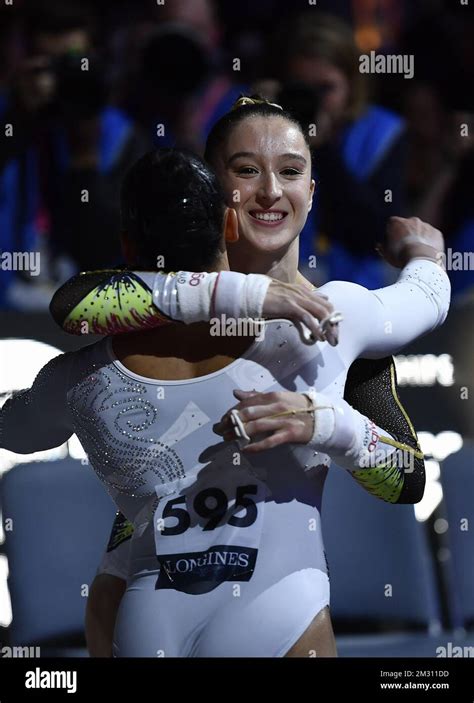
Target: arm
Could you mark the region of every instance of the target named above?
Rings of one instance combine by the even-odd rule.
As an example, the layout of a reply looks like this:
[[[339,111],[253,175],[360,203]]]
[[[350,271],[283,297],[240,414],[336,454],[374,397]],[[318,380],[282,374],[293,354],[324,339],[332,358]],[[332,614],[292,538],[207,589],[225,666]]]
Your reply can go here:
[[[390,432],[391,437],[399,444],[410,446],[413,452],[413,460],[411,465],[401,473],[398,488],[391,499],[386,492],[394,477],[387,467],[377,467],[376,472],[353,471],[352,475],[365,489],[383,499],[399,503],[414,503],[420,501],[423,495],[425,480],[424,463],[414,428],[398,397],[395,367],[391,358],[386,358],[378,361],[372,361],[360,359],[354,362],[349,370],[345,387],[345,400]],[[387,242],[382,253],[388,262],[397,267],[402,267],[406,262],[419,257],[425,257],[440,263],[444,249],[444,241],[440,232],[417,218],[406,219],[400,218],[392,218],[387,229]],[[449,300],[449,290],[437,289],[430,292],[434,303],[431,313],[437,322],[444,316],[443,307],[447,307]],[[394,333],[390,324],[385,331]]]
[[[68,332],[75,334],[115,334],[180,322],[187,324],[225,315],[234,318],[288,318],[307,326],[316,339],[329,341],[333,345],[337,344],[337,326],[319,326],[316,320],[327,320],[335,310],[326,296],[311,291],[305,286],[280,282],[261,275],[252,274],[248,275],[227,271],[217,273],[193,272],[162,273],[118,271],[106,270],[79,274],[62,286],[54,295],[49,309],[56,322]]]
[[[392,286],[372,291],[351,283],[335,282],[323,287],[337,306],[341,308],[346,320],[345,325],[346,351],[351,362],[357,357],[379,358],[392,353],[443,323],[448,313],[450,301],[450,281],[444,269],[444,239],[442,233],[418,218],[405,218],[392,217],[388,225],[386,243],[378,249],[388,263],[403,269],[397,282]]]
[[[308,326],[316,339],[326,339],[314,319],[323,320],[334,312],[334,308],[320,291],[312,293],[302,286],[282,283],[257,274],[244,275],[236,272],[200,273],[181,272],[168,274],[141,272],[100,271],[77,275],[58,290],[52,299],[50,310],[53,317],[66,331],[78,334],[112,334],[170,323],[170,319],[189,323],[209,320],[222,314],[235,318],[285,317]],[[443,322],[449,308],[450,286],[446,273],[436,262],[436,254],[442,251],[444,244],[441,233],[417,219],[391,218],[387,231],[388,245],[385,258],[395,266],[404,266],[397,284],[372,292],[355,284],[341,282],[329,283],[320,290],[330,293],[331,302],[344,313],[346,336],[351,341],[347,351],[354,359],[362,355],[381,357],[393,352]],[[326,337],[332,343],[337,344],[337,333],[335,338]]]
[[[131,537],[133,533],[133,526],[119,511],[116,515],[107,547],[96,576],[92,584],[87,602],[85,627],[86,631],[86,639],[89,652],[92,657],[112,657],[112,651],[114,628],[120,603],[126,588],[129,569]]]
[[[373,471],[352,471],[351,475],[364,489],[383,500],[396,503],[417,503],[422,499],[425,485],[425,472],[424,461],[414,428],[398,396],[395,366],[392,357],[375,361],[361,359],[354,362],[349,370],[345,387],[345,400],[362,413],[366,414],[378,425],[384,428],[398,444],[410,447],[412,451],[411,459],[404,471],[393,472],[383,466]],[[410,460],[410,454],[399,447],[398,454]],[[396,489],[391,497],[391,487],[396,484]],[[404,466],[402,462],[398,461],[398,467]]]
[[[73,425],[67,402],[67,392],[70,369],[72,362],[73,354],[63,354],[49,361],[38,374],[31,388],[14,394],[0,409],[0,447],[22,454],[26,454],[55,447],[67,441],[73,432]]]
[[[126,582],[113,575],[106,573],[100,573],[95,578],[91,586],[86,608],[85,629],[87,647],[91,657],[112,657],[114,628],[120,603],[126,588]]]
[[[273,448],[284,443],[292,444],[292,451],[303,466],[308,461],[308,448],[327,454],[340,466],[355,473],[355,478],[370,492],[389,502],[417,502],[423,495],[424,481],[423,464],[416,466],[416,462],[423,459],[420,449],[412,440],[406,443],[407,436],[402,432],[394,436],[379,427],[376,423],[353,408],[344,399],[312,391],[305,393],[285,392],[261,393],[236,390],[234,394],[240,402],[236,407],[230,410],[214,428],[215,432],[223,436],[225,440],[239,439],[243,452],[253,453]],[[416,471],[420,484],[419,489],[404,494],[405,475]],[[387,413],[379,412],[379,418],[386,419]]]

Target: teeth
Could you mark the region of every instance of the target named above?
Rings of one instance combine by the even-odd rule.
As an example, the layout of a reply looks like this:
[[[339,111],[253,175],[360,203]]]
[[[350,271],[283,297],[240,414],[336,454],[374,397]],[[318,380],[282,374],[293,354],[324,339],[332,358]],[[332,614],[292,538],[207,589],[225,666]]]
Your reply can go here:
[[[281,213],[255,213],[254,216],[257,219],[267,221],[278,221],[282,219],[283,219],[283,214]]]

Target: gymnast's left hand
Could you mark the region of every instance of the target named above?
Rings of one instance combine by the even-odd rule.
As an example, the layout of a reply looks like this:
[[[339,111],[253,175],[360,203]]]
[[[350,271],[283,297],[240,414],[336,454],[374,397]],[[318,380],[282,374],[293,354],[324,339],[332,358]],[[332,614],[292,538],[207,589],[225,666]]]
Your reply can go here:
[[[311,404],[308,397],[300,393],[287,391],[262,393],[251,391],[234,390],[234,395],[240,402],[228,411],[214,427],[214,432],[220,435],[227,441],[235,441],[236,437],[230,416],[231,410],[237,410],[244,427],[245,431],[252,441],[241,450],[247,453],[257,453],[287,443],[306,443],[310,441],[313,435],[314,427],[314,419],[313,414],[307,411]],[[286,414],[294,410],[298,414]],[[267,435],[261,438],[262,433]]]

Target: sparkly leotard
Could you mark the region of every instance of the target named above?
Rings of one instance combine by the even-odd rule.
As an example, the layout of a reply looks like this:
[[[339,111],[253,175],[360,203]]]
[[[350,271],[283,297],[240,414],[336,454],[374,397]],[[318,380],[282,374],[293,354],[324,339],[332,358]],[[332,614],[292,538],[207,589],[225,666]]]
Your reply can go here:
[[[55,359],[42,370],[32,389],[7,402],[2,409],[1,446],[21,453],[58,445],[76,431],[92,465],[126,518],[133,523],[127,590],[120,607],[115,634],[115,654],[123,656],[282,656],[296,642],[313,618],[329,602],[329,589],[320,522],[320,504],[329,457],[302,445],[289,445],[250,456],[240,453],[234,443],[223,443],[211,427],[234,403],[233,388],[304,391],[309,387],[341,399],[349,366],[358,355],[383,356],[441,323],[447,311],[450,290],[445,276],[435,264],[418,262],[419,272],[412,265],[401,282],[375,294],[353,284],[333,283],[326,286],[329,297],[343,313],[347,324],[335,349],[324,343],[303,346],[293,324],[283,321],[269,322],[263,340],[252,345],[246,354],[220,371],[190,381],[157,381],[132,374],[115,359],[109,339]],[[392,334],[385,333],[387,320]],[[411,304],[407,314],[407,295]]]

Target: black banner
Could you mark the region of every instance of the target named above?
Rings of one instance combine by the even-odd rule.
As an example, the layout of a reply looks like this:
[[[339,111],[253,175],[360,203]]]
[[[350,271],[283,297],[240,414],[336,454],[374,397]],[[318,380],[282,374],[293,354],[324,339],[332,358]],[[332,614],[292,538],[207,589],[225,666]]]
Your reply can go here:
[[[210,694],[224,693],[226,703],[234,695],[240,699],[248,692],[249,680],[261,682],[266,700],[271,692],[286,689],[319,700],[327,700],[327,696],[345,695],[343,700],[352,701],[360,696],[363,701],[451,701],[471,703],[474,698],[473,663],[469,658],[457,659],[328,659],[309,658],[302,660],[260,659],[159,659],[0,659],[0,703],[23,703],[37,698],[52,703],[57,700],[90,701],[97,695],[105,700],[134,701],[149,688],[160,698],[167,694],[166,687],[178,685],[183,696],[194,696],[197,688],[205,687]],[[217,688],[227,677],[230,684],[223,689]]]

